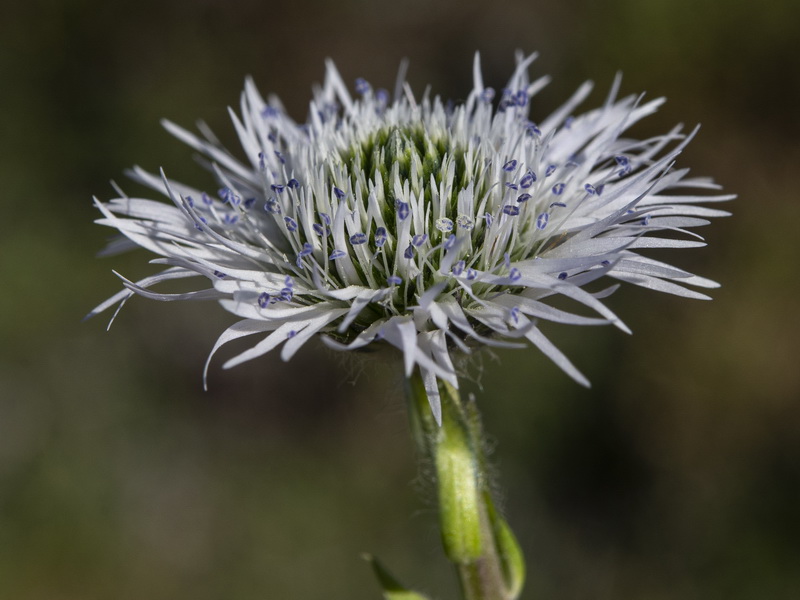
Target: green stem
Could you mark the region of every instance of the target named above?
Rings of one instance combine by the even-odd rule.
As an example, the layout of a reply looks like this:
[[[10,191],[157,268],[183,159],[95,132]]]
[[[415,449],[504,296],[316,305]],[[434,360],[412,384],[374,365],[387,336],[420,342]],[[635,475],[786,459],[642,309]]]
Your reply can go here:
[[[409,398],[413,432],[421,454],[435,466],[442,537],[445,553],[456,568],[465,600],[514,600],[520,593],[524,576],[524,562],[516,540],[504,520],[497,514],[488,486],[481,424],[477,410],[472,402],[463,403],[457,389],[445,382],[439,382],[438,387],[441,403],[441,426],[435,422],[421,376],[416,371],[408,382],[407,393]]]

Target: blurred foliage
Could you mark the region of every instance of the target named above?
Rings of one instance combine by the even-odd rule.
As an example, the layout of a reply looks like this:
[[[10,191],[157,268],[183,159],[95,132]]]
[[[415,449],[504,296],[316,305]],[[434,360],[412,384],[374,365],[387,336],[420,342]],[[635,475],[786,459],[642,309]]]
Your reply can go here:
[[[660,132],[681,120],[704,127],[679,161],[739,194],[732,219],[717,221],[706,231],[710,249],[682,253],[674,262],[724,283],[710,304],[622,289],[611,304],[636,332],[632,338],[611,330],[554,328],[550,331],[595,384],[591,391],[581,390],[533,350],[479,356],[470,367],[488,429],[496,438],[497,485],[506,491],[505,512],[527,553],[530,574],[525,599],[795,599],[800,591],[800,383],[796,267],[799,261],[797,180],[800,86],[800,5],[796,1],[632,0],[377,2],[283,2],[39,0],[0,7],[0,170],[4,223],[0,239],[0,597],[21,600],[319,598],[376,598],[380,593],[359,553],[376,552],[414,587],[445,599],[456,584],[442,559],[429,488],[414,462],[397,371],[379,356],[359,360],[309,348],[287,365],[274,356],[225,372],[212,367],[210,392],[202,392],[200,373],[208,349],[231,318],[209,306],[131,301],[107,335],[103,318],[81,324],[80,317],[120,286],[110,269],[135,277],[149,273],[143,252],[101,260],[93,258],[109,233],[94,225],[90,196],[111,197],[110,177],[125,185],[123,170],[134,162],[188,180],[202,176],[185,149],[157,127],[162,116],[188,126],[202,117],[227,141],[234,138],[223,107],[236,104],[244,75],[252,74],[264,92],[276,92],[299,119],[305,114],[310,82],[322,79],[324,57],[333,56],[348,82],[360,75],[388,88],[402,56],[411,58],[411,86],[459,99],[469,89],[472,52],[480,49],[488,83],[498,87],[510,73],[515,48],[542,52],[535,71],[555,76],[532,110],[546,115],[585,78],[596,78],[598,101],[618,68],[626,72],[622,90],[670,97],[660,114],[637,126],[639,136]]]

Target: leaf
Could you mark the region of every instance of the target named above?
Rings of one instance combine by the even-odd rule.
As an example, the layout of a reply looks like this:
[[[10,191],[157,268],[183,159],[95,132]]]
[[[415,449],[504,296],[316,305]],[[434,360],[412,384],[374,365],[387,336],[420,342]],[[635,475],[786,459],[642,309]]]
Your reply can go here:
[[[370,563],[377,578],[383,590],[383,596],[385,600],[429,600],[428,597],[408,589],[398,582],[374,556],[364,553],[363,558]]]

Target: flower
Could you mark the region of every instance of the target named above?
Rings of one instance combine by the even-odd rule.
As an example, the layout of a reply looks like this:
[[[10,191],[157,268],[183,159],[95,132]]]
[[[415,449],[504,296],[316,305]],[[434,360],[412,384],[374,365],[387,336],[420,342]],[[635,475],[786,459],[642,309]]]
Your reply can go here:
[[[213,194],[134,167],[132,177],[166,196],[172,203],[126,196],[95,204],[104,216],[96,222],[118,229],[129,242],[112,241],[111,251],[140,246],[156,254],[165,270],[135,283],[122,277],[125,289],[97,307],[92,315],[126,301],[133,293],[159,300],[213,299],[242,319],[221,334],[208,359],[226,342],[261,333],[264,339],[224,364],[226,369],[280,347],[285,361],[316,333],[335,350],[355,350],[380,341],[401,350],[407,376],[419,367],[435,417],[440,418],[437,377],[458,387],[451,351],[469,352],[475,345],[519,347],[531,342],[581,385],[589,382],[539,330],[539,320],[581,325],[611,324],[629,330],[602,301],[619,286],[591,292],[584,287],[598,279],[611,279],[693,298],[708,297],[684,286],[714,288],[716,283],[638,254],[640,249],[698,247],[703,239],[687,230],[729,213],[697,204],[729,200],[731,195],[687,195],[684,189],[717,189],[708,179],[687,178],[687,170],[672,169],[676,157],[696,132],[681,134],[681,127],[644,141],[620,137],[625,130],[661,106],[662,101],[630,96],[618,100],[619,76],[601,108],[571,116],[593,87],[587,82],[556,112],[536,123],[529,119],[531,99],[547,82],[547,77],[530,82],[526,71],[536,56],[518,56],[516,70],[498,98],[484,83],[476,54],[473,88],[464,103],[455,105],[427,95],[418,100],[400,75],[393,97],[359,78],[352,97],[332,62],[328,62],[324,85],[316,90],[306,123],[293,122],[277,99],[264,100],[248,78],[241,99],[241,114],[230,113],[246,158],[243,162],[221,147],[209,131],[199,137],[168,121],[165,129],[203,155],[219,189]],[[211,285],[189,293],[159,293],[152,286],[169,280],[199,276]],[[592,310],[595,316],[577,314],[549,305],[547,300],[560,294]]]

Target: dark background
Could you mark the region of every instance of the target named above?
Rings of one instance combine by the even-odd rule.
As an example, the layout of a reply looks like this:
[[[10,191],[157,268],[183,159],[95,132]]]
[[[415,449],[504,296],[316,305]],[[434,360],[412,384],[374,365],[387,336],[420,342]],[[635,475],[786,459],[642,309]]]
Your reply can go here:
[[[456,582],[440,552],[432,494],[418,474],[407,431],[400,376],[393,363],[376,356],[361,362],[310,345],[287,365],[276,354],[223,373],[216,361],[207,394],[201,388],[201,367],[218,333],[235,319],[214,305],[131,301],[108,334],[105,316],[82,324],[81,316],[120,287],[112,268],[134,279],[152,272],[145,252],[97,260],[110,230],[94,225],[90,197],[111,198],[110,178],[125,184],[123,170],[134,163],[192,181],[204,181],[188,150],[158,127],[161,116],[187,126],[203,117],[223,139],[234,143],[225,108],[236,104],[245,74],[253,75],[263,93],[276,92],[297,119],[305,118],[311,83],[322,81],[324,57],[333,57],[348,82],[361,75],[378,86],[391,87],[401,58],[410,58],[409,81],[419,94],[429,82],[442,97],[463,98],[470,88],[472,53],[481,50],[487,84],[500,88],[513,69],[513,50],[541,51],[533,74],[552,74],[555,81],[534,101],[534,115],[545,116],[588,77],[599,84],[586,109],[600,103],[617,69],[624,70],[623,92],[669,97],[664,108],[633,131],[638,137],[664,132],[677,122],[704,125],[678,164],[714,178],[740,197],[728,207],[736,214],[705,229],[709,248],[667,254],[664,259],[724,283],[712,302],[698,302],[627,288],[608,301],[635,331],[631,338],[613,329],[550,328],[548,332],[595,384],[590,392],[578,387],[534,350],[485,355],[472,366],[475,391],[495,444],[494,458],[506,513],[527,554],[529,577],[524,599],[792,599],[800,597],[800,393],[798,299],[800,4],[794,0],[749,1],[675,0],[462,1],[224,2],[216,0],[4,2],[0,17],[0,599],[124,599],[378,598],[380,592],[359,552],[377,552],[401,577],[440,598],[453,598]]]

